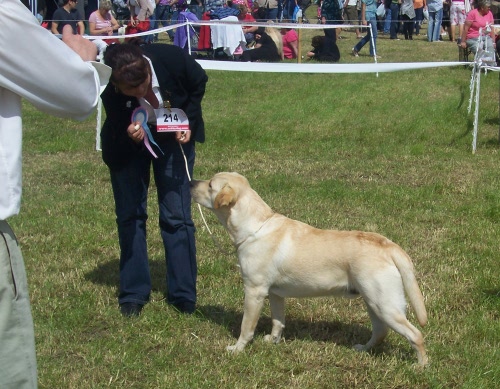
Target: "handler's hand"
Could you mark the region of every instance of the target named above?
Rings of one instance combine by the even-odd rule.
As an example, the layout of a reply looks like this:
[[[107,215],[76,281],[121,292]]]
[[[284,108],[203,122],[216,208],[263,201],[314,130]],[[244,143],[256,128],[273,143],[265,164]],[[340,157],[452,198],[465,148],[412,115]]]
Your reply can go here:
[[[181,144],[185,144],[189,142],[191,137],[191,131],[177,131],[175,134],[175,139]]]
[[[74,51],[85,61],[95,61],[97,56],[97,49],[96,45],[89,40],[84,38],[80,35],[73,34],[72,27],[69,25],[64,25],[62,33],[62,41],[67,45]]]
[[[132,123],[128,126],[127,131],[128,135],[134,142],[139,143],[144,139],[145,133],[139,122],[136,122]]]

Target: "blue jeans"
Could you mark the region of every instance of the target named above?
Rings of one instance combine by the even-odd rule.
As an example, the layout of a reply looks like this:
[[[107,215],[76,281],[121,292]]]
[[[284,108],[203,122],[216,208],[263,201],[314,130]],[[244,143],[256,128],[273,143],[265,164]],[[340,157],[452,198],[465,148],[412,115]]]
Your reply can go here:
[[[393,3],[392,2],[390,7],[391,11],[391,17],[390,34],[390,38],[393,39],[397,39],[397,35],[399,28],[399,11],[400,7],[399,4]]]
[[[391,21],[392,20],[391,15],[391,8],[386,8],[386,13],[384,25],[384,33],[386,34],[390,33]]]
[[[415,18],[415,31],[418,36],[420,33],[420,29],[424,18],[423,13],[424,8],[422,7],[420,8],[416,8],[414,9],[416,17]]]
[[[156,6],[155,13],[156,22],[154,28],[158,28],[160,25],[166,27],[164,26],[168,26],[172,15],[172,11],[170,6],[168,5],[163,5],[159,4]],[[167,34],[173,38],[173,32],[169,31],[168,30]],[[158,36],[157,32],[155,35],[155,40],[157,40]]]
[[[358,52],[363,48],[365,44],[369,42],[370,44],[370,55],[372,56],[376,55],[376,40],[378,35],[377,30],[377,21],[376,17],[374,17],[366,21],[371,25],[371,29],[373,36],[373,45],[371,38],[370,29],[368,29],[368,33],[355,45],[354,50]]]
[[[435,41],[439,41],[442,20],[443,14],[443,9],[433,12],[429,12],[428,29],[427,36],[428,34],[428,41],[431,42]]]
[[[156,21],[155,14],[152,14],[149,18],[150,22],[150,26],[149,30],[152,30],[156,28]],[[154,39],[154,34],[152,34],[143,37],[145,43],[153,43]]]
[[[120,270],[119,303],[132,302],[142,304],[148,303],[152,286],[148,260],[146,236],[147,206],[148,189],[150,182],[150,169],[152,164],[159,206],[159,225],[165,251],[165,258],[167,266],[167,302],[178,307],[188,304],[194,309],[196,298],[196,282],[197,272],[194,223],[191,218],[191,200],[188,177],[185,168],[184,160],[178,143],[173,140],[160,145],[165,155],[154,159],[145,151],[132,159],[125,167],[118,171],[110,170],[111,180],[113,189],[120,250]],[[182,146],[188,161],[189,171],[192,176],[195,157],[195,149],[194,142]]]
[[[266,17],[265,15],[266,20],[269,20],[276,21],[278,17],[278,8],[267,8],[266,11]]]
[[[200,20],[202,19],[203,11],[203,6],[199,6],[198,4],[193,5],[193,4],[189,6],[189,10],[197,16],[198,20]]]

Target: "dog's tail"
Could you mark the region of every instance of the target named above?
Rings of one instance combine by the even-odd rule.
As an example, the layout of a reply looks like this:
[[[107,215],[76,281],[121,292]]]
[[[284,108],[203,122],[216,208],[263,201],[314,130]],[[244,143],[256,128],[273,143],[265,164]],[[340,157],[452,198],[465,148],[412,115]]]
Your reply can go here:
[[[410,303],[416,314],[416,316],[421,326],[425,326],[427,322],[427,312],[424,303],[424,299],[416,279],[413,263],[407,253],[403,249],[396,245],[396,246],[393,252],[392,258],[401,275],[404,288],[408,296]]]

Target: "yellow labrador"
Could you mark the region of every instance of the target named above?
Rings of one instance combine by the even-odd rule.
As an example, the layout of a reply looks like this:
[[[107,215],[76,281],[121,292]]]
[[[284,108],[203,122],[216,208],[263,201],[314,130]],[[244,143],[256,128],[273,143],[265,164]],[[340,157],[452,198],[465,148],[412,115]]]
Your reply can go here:
[[[236,173],[218,173],[211,180],[191,182],[191,193],[194,201],[213,211],[228,232],[237,250],[245,290],[244,312],[239,339],[235,345],[227,347],[232,351],[241,351],[253,337],[265,298],[269,298],[273,325],[271,334],[264,338],[278,344],[285,324],[284,298],[326,296],[363,297],[372,323],[372,337],[366,344],[353,346],[358,350],[368,350],[383,341],[390,328],[405,337],[416,351],[419,364],[424,365],[428,363],[422,333],[408,321],[405,313],[406,309],[405,290],[421,327],[427,323],[427,315],[422,294],[417,283],[412,262],[403,249],[388,239],[376,233],[353,231],[320,230],[274,212],[250,186],[246,178]]]

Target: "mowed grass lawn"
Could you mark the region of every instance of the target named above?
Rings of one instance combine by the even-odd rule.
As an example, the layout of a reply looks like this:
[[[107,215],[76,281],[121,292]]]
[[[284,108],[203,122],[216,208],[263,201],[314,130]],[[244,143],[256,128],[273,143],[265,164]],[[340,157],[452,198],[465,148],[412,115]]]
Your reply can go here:
[[[152,299],[139,319],[123,319],[117,307],[118,265],[119,254],[109,173],[95,148],[95,116],[81,123],[49,117],[24,104],[24,189],[21,215],[10,219],[22,247],[27,267],[34,320],[41,388],[500,388],[499,254],[500,226],[499,82],[497,73],[482,74],[477,154],[471,154],[472,116],[467,114],[470,68],[455,67],[376,74],[283,74],[210,71],[203,107],[208,140],[197,148],[196,178],[207,178],[219,171],[240,171],[274,210],[320,228],[374,230],[399,243],[412,256],[428,310],[429,324],[422,329],[431,363],[427,369],[415,367],[416,355],[406,340],[393,333],[371,353],[357,353],[351,346],[369,340],[371,325],[362,301],[327,298],[287,300],[285,338],[278,346],[262,342],[271,325],[268,303],[262,314],[254,341],[239,355],[228,354],[224,348],[237,340],[243,309],[243,285],[229,239],[213,215],[204,212],[218,245],[210,237],[195,206],[193,212],[196,224],[199,272],[197,312],[191,316],[180,315],[164,302],[164,256],[157,226],[157,209],[153,186],[150,197],[149,248],[153,285]],[[448,42],[429,44],[421,37],[413,42],[391,41],[381,36],[378,47],[383,62],[445,61],[458,59],[456,46]],[[355,62],[348,54],[355,41],[353,32],[347,32],[348,39],[339,41],[344,63]],[[410,308],[410,321],[417,322]]]

